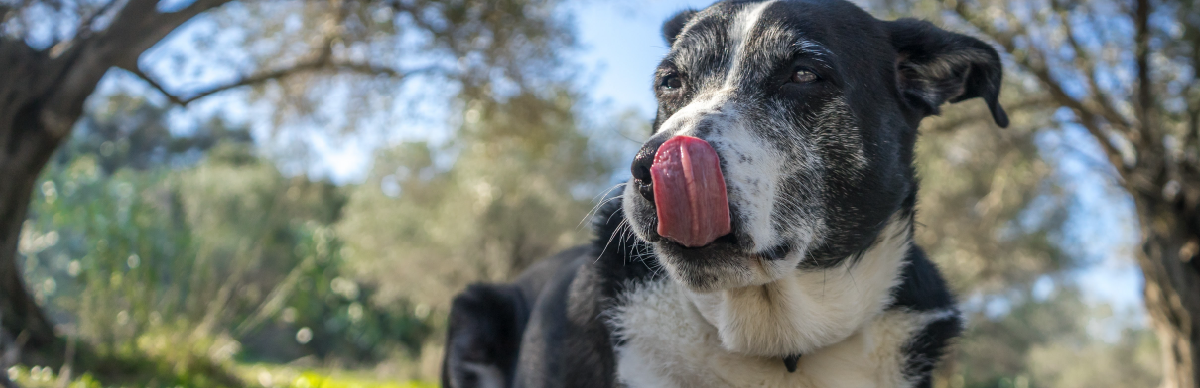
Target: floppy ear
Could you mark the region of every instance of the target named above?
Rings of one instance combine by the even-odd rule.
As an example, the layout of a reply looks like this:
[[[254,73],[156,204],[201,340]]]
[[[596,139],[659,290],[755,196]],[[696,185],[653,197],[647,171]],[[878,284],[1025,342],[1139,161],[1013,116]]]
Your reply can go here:
[[[975,38],[941,29],[928,22],[914,19],[900,19],[888,23],[891,42],[898,53],[897,64],[897,74],[900,90],[910,104],[924,110],[925,115],[939,114],[939,106],[948,101],[952,103],[981,96],[986,102],[996,123],[1001,127],[1008,127],[1008,118],[998,101],[1002,76],[1002,67],[998,53],[993,47]]]
[[[697,11],[690,9],[681,11],[665,22],[662,28],[662,33],[665,40],[669,46],[673,45],[676,39],[688,22],[697,12]]]

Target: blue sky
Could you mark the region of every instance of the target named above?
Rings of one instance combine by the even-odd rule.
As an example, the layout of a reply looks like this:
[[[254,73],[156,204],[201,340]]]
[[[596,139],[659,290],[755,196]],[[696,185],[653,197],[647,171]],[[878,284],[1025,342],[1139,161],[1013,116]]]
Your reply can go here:
[[[593,98],[612,103],[615,108],[635,108],[647,117],[652,117],[656,105],[651,89],[651,77],[659,61],[668,49],[659,31],[663,22],[678,12],[687,8],[700,9],[712,3],[708,0],[659,0],[642,2],[630,1],[608,2],[589,2],[577,8],[576,13],[581,43],[585,46],[579,62],[596,69],[596,80],[590,89]]]

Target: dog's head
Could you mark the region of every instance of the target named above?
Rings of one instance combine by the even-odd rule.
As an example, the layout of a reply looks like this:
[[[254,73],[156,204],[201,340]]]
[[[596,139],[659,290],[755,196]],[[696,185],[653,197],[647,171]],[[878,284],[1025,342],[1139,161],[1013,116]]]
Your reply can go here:
[[[911,159],[920,119],[938,112],[941,104],[982,96],[999,126],[1007,126],[1007,118],[998,101],[1002,67],[996,50],[981,41],[914,20],[881,21],[843,0],[721,1],[701,11],[684,11],[666,23],[662,30],[671,48],[655,72],[654,88],[659,104],[653,135],[637,155],[632,166],[633,177],[624,189],[623,206],[631,228],[639,237],[652,243],[661,261],[673,277],[696,292],[770,283],[798,268],[833,266],[867,249],[893,214],[912,207],[916,183]]]

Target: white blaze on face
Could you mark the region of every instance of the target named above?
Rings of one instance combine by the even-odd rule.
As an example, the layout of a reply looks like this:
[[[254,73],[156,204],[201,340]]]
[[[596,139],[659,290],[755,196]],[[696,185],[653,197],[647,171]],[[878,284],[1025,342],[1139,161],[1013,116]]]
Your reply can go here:
[[[746,61],[745,54],[751,51],[748,47],[754,30],[762,16],[764,10],[776,0],[762,2],[743,9],[738,15],[730,31],[730,43],[734,50],[732,54],[730,70],[725,76],[724,89],[733,89],[742,74],[741,68]]]
[[[747,53],[752,50],[749,46],[754,30],[761,20],[764,10],[776,1],[772,0],[745,7],[739,11],[730,30],[729,47],[734,47],[723,82],[708,84],[721,86],[716,90],[702,90],[696,98],[670,116],[660,127],[660,131],[671,136],[700,136],[712,144],[725,162],[723,166],[730,190],[729,201],[738,208],[738,218],[732,221],[752,237],[754,250],[766,250],[780,243],[772,228],[771,217],[777,185],[782,169],[782,158],[766,140],[754,134],[756,129],[749,126],[738,102],[734,100],[737,84],[743,76]],[[701,126],[714,129],[710,133],[698,134]],[[751,160],[745,160],[734,153],[753,156]]]

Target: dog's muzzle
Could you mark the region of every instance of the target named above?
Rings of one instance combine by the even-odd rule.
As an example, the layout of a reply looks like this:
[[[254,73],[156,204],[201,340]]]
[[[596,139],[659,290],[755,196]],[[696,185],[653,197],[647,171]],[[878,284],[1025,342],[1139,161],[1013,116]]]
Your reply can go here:
[[[660,236],[688,247],[702,247],[731,232],[731,227],[727,191],[718,155],[711,145],[702,139],[686,136],[675,136],[659,145],[647,144],[635,159],[632,168],[634,180],[640,194],[655,205],[658,219],[657,232]]]

